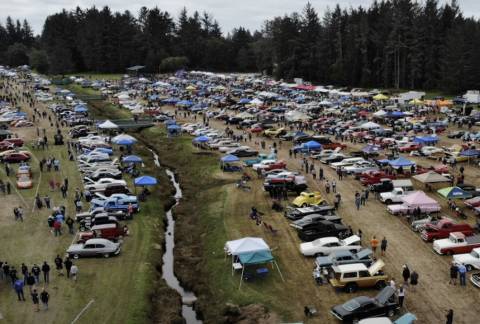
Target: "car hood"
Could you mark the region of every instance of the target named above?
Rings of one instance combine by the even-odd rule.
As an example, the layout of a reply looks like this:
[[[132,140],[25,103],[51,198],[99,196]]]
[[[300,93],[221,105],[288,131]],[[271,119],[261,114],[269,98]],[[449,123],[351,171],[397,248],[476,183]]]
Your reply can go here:
[[[332,311],[336,313],[342,317],[346,316],[352,313],[348,311],[341,305],[337,305],[337,306],[332,307]]]
[[[67,250],[67,252],[76,251],[78,251],[82,249],[83,245],[84,244],[72,244]]]
[[[322,257],[317,257],[315,261],[316,264],[321,267],[329,266],[333,264],[331,260],[328,256],[320,256]]]

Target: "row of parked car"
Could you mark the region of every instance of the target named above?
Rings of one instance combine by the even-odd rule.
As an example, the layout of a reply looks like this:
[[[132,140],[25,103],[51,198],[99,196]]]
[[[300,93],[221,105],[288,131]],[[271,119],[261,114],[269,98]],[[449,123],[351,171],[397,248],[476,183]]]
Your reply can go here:
[[[89,200],[90,206],[87,211],[76,214],[76,220],[79,225],[80,232],[76,243],[71,245],[67,250],[67,254],[72,258],[102,256],[106,258],[120,253],[121,247],[121,239],[128,234],[128,228],[120,221],[131,219],[135,213],[140,210],[139,202],[137,196],[131,194],[126,182],[123,178],[124,172],[129,168],[123,168],[117,158],[113,158],[113,150],[107,136],[97,135],[89,132],[86,136],[78,137],[77,141],[84,153],[77,155],[77,166],[83,176],[84,190],[89,192]],[[87,125],[73,127],[70,131],[83,127],[89,130]]]

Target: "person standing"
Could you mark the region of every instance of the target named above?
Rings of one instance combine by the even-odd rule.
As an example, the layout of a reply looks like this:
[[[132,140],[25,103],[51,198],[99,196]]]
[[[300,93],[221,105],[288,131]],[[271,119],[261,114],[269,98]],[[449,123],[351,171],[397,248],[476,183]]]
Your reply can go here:
[[[447,312],[445,318],[446,316],[446,324],[453,324],[453,310],[451,309],[450,308]]]
[[[70,272],[74,281],[76,282],[77,280],[78,273],[78,269],[77,265],[73,264],[72,265]]]
[[[46,311],[47,309],[48,311],[49,294],[45,289],[44,287],[40,295],[40,299]]]
[[[21,279],[17,279],[14,284],[14,288],[16,293],[17,293],[18,301],[25,301],[24,293],[23,289],[24,287],[24,280]]]
[[[31,270],[31,272],[33,275],[35,279],[35,284],[37,284],[37,286],[40,282],[40,276],[41,270],[39,266],[35,264],[34,264]]]
[[[44,281],[47,285],[49,282],[49,277],[50,267],[45,260],[43,266],[42,264],[42,269],[44,280]]]
[[[456,284],[456,283],[458,275],[458,268],[456,264],[452,262],[452,263],[450,267],[450,279],[449,284],[457,285]]]
[[[384,256],[386,251],[388,242],[386,238],[387,237],[384,237],[381,242],[381,256]]]
[[[68,227],[69,231],[70,234],[74,234],[74,221],[69,215],[66,220],[66,223]]]
[[[358,210],[360,209],[361,201],[360,195],[357,191],[355,194],[355,201],[356,209]]]
[[[33,289],[33,292],[31,293],[32,301],[33,302],[35,311],[38,312],[39,310],[39,297],[38,293],[36,289]]]
[[[413,270],[410,276],[410,280],[411,290],[414,291],[415,291],[415,288],[418,283],[419,276],[417,272],[414,270]]]
[[[332,187],[332,192],[335,193],[336,193],[336,181],[334,180],[332,180],[332,185],[331,183]]]
[[[64,262],[65,267],[67,272],[67,278],[70,278],[71,269],[73,264],[71,260],[67,257]]]
[[[56,266],[57,273],[59,276],[63,276],[62,269],[63,271],[63,262],[59,255],[58,254],[54,260],[54,262]]]
[[[410,276],[410,270],[406,264],[405,265],[404,263],[402,272],[402,276],[404,280],[403,286],[404,285],[408,285],[409,280]]]
[[[460,286],[466,286],[466,272],[467,272],[466,268],[464,264],[459,264],[458,266],[458,270],[460,281]]]
[[[379,243],[378,239],[376,239],[376,235],[375,237],[374,235],[370,241],[371,248],[373,252],[374,257],[376,255],[376,251]]]
[[[398,290],[397,292],[398,296],[398,301],[400,309],[401,308],[403,308],[404,299],[405,297],[405,292],[403,284]]]

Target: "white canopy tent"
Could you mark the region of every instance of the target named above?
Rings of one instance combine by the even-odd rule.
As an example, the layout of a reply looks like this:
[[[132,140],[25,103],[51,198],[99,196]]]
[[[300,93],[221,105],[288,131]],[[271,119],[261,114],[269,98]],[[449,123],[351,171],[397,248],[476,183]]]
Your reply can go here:
[[[116,124],[109,120],[107,120],[97,126],[101,129],[107,129],[105,130],[112,129],[116,129],[120,128]]]

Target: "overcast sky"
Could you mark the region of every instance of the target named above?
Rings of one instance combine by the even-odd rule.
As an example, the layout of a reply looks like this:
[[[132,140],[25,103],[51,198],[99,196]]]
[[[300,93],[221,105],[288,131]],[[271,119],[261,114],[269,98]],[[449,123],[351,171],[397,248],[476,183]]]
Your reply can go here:
[[[27,19],[31,24],[36,34],[41,32],[44,20],[50,14],[61,11],[62,7],[69,10],[78,5],[83,8],[93,6],[102,7],[107,4],[113,11],[120,11],[129,10],[136,16],[141,6],[152,7],[157,5],[161,10],[165,10],[177,17],[182,7],[186,6],[189,11],[197,10],[201,12],[206,11],[212,14],[219,22],[224,33],[228,32],[235,27],[243,26],[252,30],[260,28],[265,20],[275,16],[302,10],[307,1],[299,0],[159,0],[155,1],[139,0],[81,0],[77,1],[61,0],[0,0],[0,15],[1,23],[4,24],[5,19],[8,15],[16,19]],[[338,2],[342,7],[356,7],[360,5],[368,7],[373,0],[309,0],[321,15],[327,7],[333,8]],[[465,16],[473,16],[480,17],[480,0],[458,0]],[[441,2],[450,0],[439,0]]]

